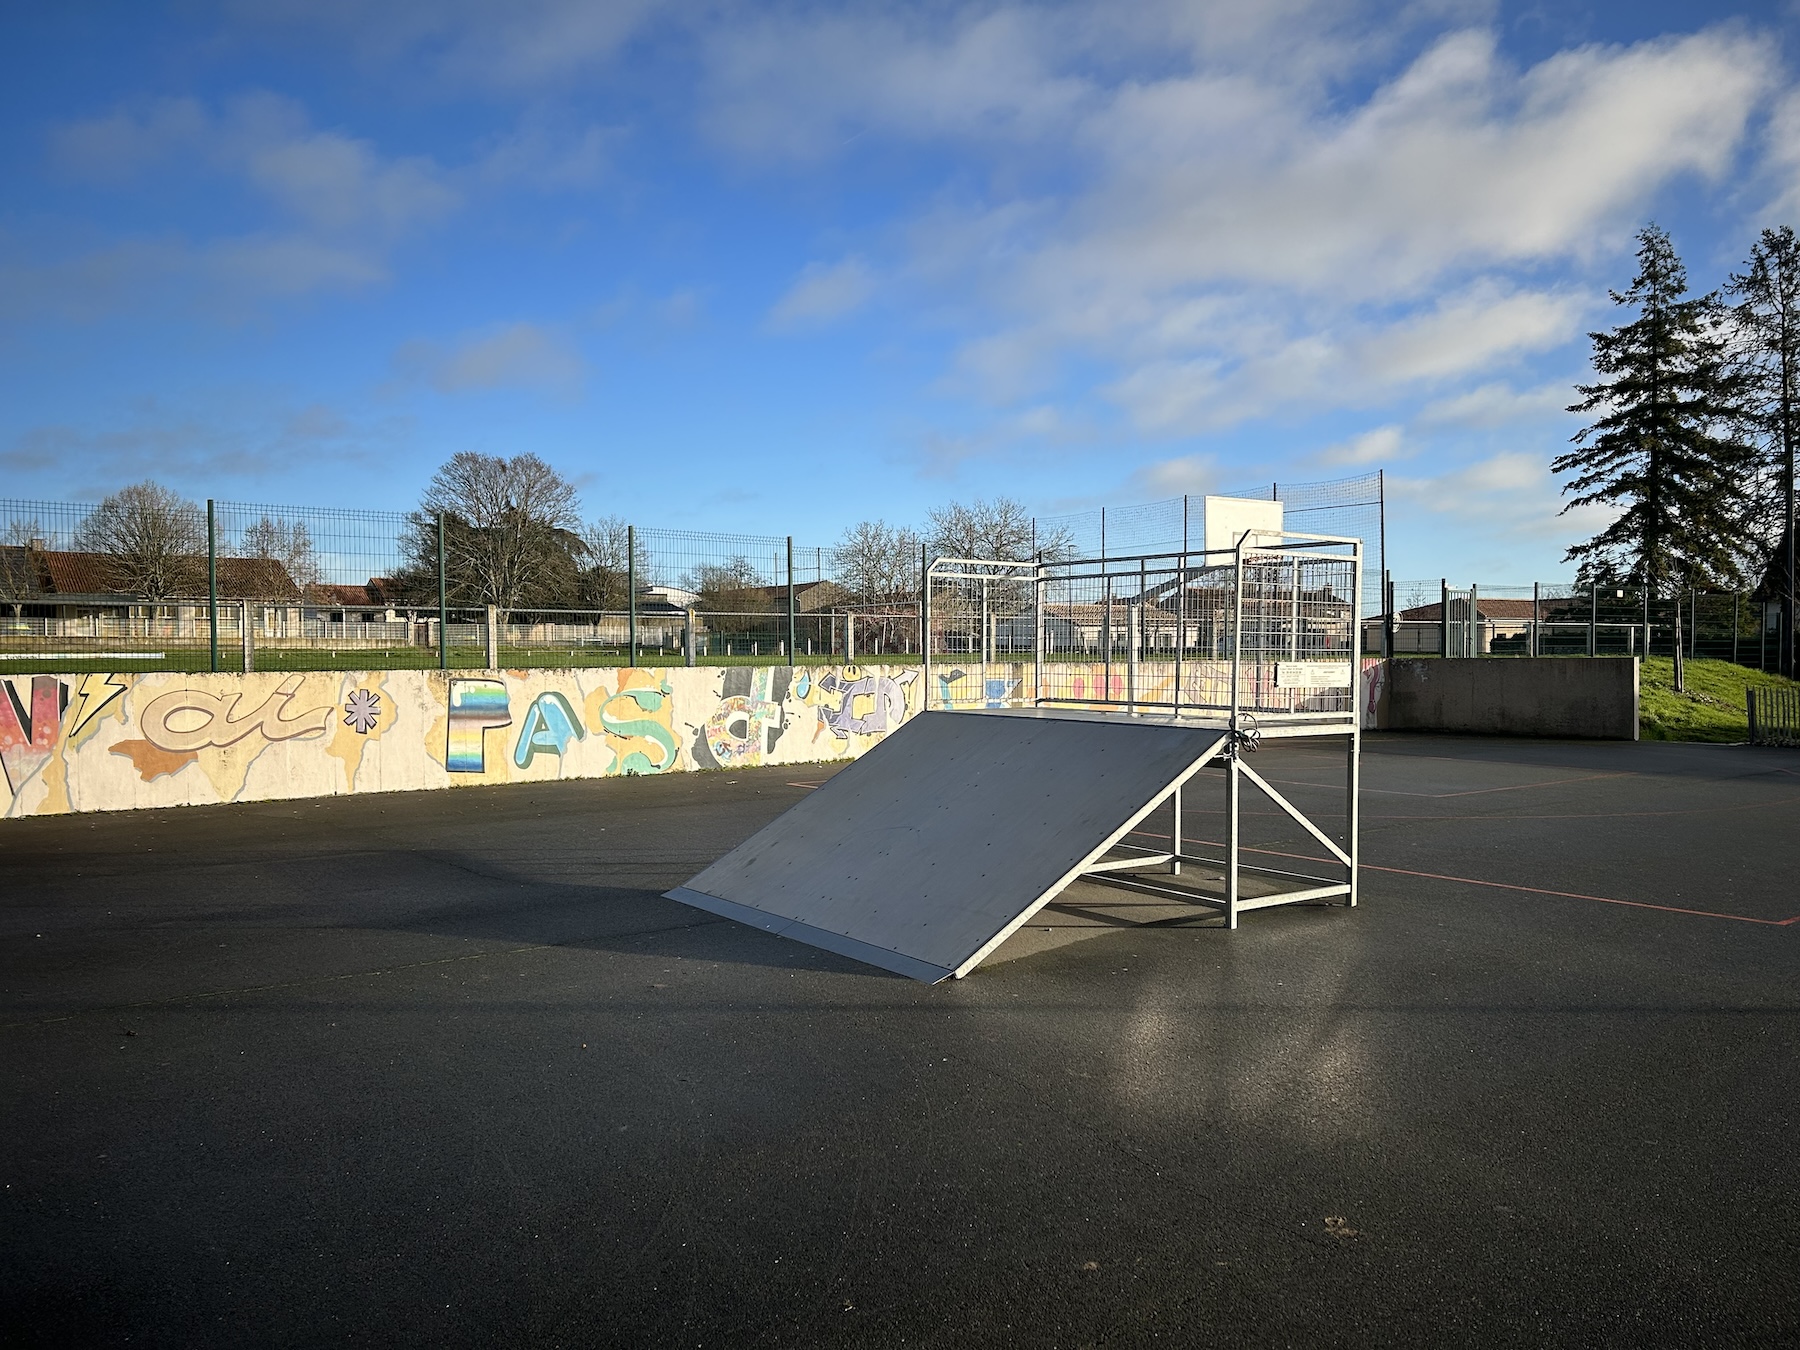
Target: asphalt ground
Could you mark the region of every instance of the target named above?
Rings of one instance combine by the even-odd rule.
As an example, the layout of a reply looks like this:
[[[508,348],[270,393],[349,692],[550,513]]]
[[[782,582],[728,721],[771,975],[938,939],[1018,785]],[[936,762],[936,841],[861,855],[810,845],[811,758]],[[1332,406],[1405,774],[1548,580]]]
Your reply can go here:
[[[1229,934],[1211,913],[1139,925],[1121,908],[1068,943],[1007,949],[966,980],[927,987],[658,898],[807,792],[820,771],[793,768],[3,822],[0,831],[0,1342],[8,1345],[923,1345],[1792,1343],[1800,1333],[1797,1155],[1800,753],[1713,746],[1593,744],[1379,736],[1366,746],[1363,905],[1261,910]],[[1255,764],[1299,803],[1325,810],[1343,768],[1337,752],[1269,745]],[[1319,851],[1251,797],[1248,827],[1271,859]],[[1219,817],[1195,789],[1186,827],[1212,839]]]

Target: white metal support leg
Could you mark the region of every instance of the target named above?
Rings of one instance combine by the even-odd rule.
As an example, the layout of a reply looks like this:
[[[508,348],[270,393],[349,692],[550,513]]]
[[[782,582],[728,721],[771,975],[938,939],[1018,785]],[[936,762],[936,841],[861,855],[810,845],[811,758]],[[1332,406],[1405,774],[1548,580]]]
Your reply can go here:
[[[1241,774],[1237,747],[1233,745],[1226,763],[1227,831],[1226,868],[1226,928],[1235,930],[1238,924],[1239,882],[1239,805]]]
[[[1181,875],[1181,855],[1183,847],[1182,789],[1177,786],[1173,797],[1172,856],[1171,863],[1171,875]]]
[[[1359,869],[1360,725],[1352,729],[1349,738],[1347,777],[1348,800],[1346,804],[1347,848],[1349,855],[1349,889],[1347,904],[1354,908],[1358,901]]]

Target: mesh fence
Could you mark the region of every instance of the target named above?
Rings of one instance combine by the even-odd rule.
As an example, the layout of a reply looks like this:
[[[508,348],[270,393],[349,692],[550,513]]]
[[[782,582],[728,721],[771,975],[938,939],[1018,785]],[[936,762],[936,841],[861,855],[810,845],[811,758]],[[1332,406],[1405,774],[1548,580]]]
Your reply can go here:
[[[1205,540],[1201,496],[1185,496],[1144,505],[1105,508],[1037,519],[1038,543],[1067,557],[1110,558],[1231,546],[1231,540]],[[1364,544],[1365,613],[1377,613],[1380,582],[1385,573],[1384,542],[1384,476],[1379,472],[1344,479],[1303,483],[1273,481],[1226,492],[1219,495],[1283,502],[1283,525],[1291,531],[1359,539]]]
[[[1655,595],[1636,585],[1585,586],[1566,582],[1507,585],[1479,583],[1461,588],[1436,579],[1393,582],[1392,644],[1394,653],[1452,656],[1672,656],[1678,644],[1684,656],[1727,660],[1764,670],[1777,669],[1779,605],[1748,592],[1684,591],[1677,595]],[[1380,652],[1384,623],[1365,625],[1364,651]]]
[[[0,500],[0,670],[319,668],[610,664],[639,662],[919,659],[919,534],[891,530],[884,552],[765,535],[655,529],[604,519],[578,531],[474,526],[415,513],[226,501],[194,502],[159,488],[130,490],[99,503]],[[1066,555],[1178,550],[1198,528],[1200,499],[1179,499],[1030,522],[1033,545]],[[1376,539],[1379,533],[1379,475],[1335,483],[1269,486],[1285,499],[1291,528]]]

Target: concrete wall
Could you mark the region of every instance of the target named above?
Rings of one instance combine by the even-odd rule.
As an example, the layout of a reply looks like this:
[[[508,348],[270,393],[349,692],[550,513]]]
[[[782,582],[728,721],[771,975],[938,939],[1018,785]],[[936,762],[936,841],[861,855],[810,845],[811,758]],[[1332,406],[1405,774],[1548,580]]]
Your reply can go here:
[[[1635,658],[1492,658],[1444,659],[1395,657],[1387,662],[1382,725],[1391,729],[1506,735],[1636,740],[1638,736],[1639,664]]]
[[[188,674],[178,673],[0,676],[0,815],[6,817],[754,766],[854,758],[922,707],[923,679],[918,666],[636,669]],[[962,672],[933,670],[946,696],[967,707],[1018,690],[1016,677],[965,690],[953,678]]]

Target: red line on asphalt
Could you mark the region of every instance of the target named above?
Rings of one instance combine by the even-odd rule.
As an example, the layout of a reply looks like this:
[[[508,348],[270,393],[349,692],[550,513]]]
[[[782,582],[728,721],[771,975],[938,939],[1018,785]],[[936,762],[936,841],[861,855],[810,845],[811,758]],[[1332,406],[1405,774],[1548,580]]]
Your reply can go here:
[[[1800,916],[1782,920],[1776,920],[1711,911],[1552,890],[1512,884],[1365,864],[1372,870],[1391,873],[1563,898],[1575,898],[1611,904],[1700,917],[1712,917],[1767,926],[1787,926],[1799,920]]]
[[[1790,926],[1800,922],[1800,915],[1778,920],[1614,898],[1567,892],[1499,882],[1361,863],[1368,870],[1562,898],[1570,898],[1700,917],[1711,917],[1766,926]],[[1270,856],[1330,864],[1339,862],[1335,859],[1244,846],[1244,851]],[[1172,836],[1146,831],[1133,831],[1135,835],[1166,840]],[[1226,846],[1216,841],[1194,840],[1198,845],[1222,848]]]
[[[1402,795],[1433,799],[1449,799],[1467,796],[1526,790],[1537,788],[1637,775],[1625,772],[1588,775],[1514,785],[1440,793],[1428,793],[1376,788],[1363,785],[1362,792],[1386,795]],[[1277,780],[1272,781],[1293,785],[1316,787],[1333,786],[1308,782],[1301,780]]]

